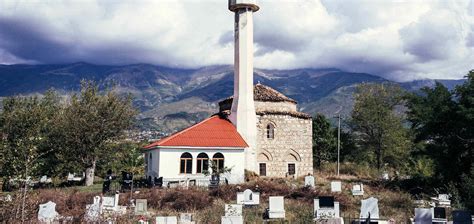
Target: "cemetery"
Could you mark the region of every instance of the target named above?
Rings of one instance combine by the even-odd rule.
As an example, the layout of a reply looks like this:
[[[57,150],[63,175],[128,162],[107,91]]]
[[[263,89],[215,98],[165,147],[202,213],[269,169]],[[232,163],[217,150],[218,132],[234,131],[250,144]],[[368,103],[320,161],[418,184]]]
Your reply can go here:
[[[308,223],[312,222],[323,223],[398,223],[403,222],[423,223],[427,220],[438,223],[446,223],[455,219],[461,220],[471,217],[470,213],[459,211],[435,202],[440,199],[446,199],[444,195],[425,199],[432,200],[435,207],[428,206],[422,207],[415,204],[412,195],[387,188],[384,180],[360,179],[354,176],[344,175],[336,179],[336,176],[317,173],[309,178],[256,178],[240,185],[222,184],[215,187],[191,186],[187,187],[179,185],[172,187],[133,187],[131,182],[118,181],[131,189],[115,192],[111,190],[102,194],[102,189],[96,184],[94,188],[77,187],[36,189],[27,202],[27,219],[47,223],[60,220],[64,223],[81,222],[100,222],[111,221],[115,223],[258,223],[264,222],[277,223],[287,222]],[[10,202],[3,198],[2,209],[15,201],[15,194]],[[364,195],[354,194],[354,190],[360,191],[362,184]]]
[[[181,128],[175,128],[163,138],[138,141],[129,138],[128,133],[137,127],[139,106],[154,108],[149,114],[165,109],[161,104],[135,103],[131,92],[127,98],[107,88],[105,83],[82,79],[79,93],[64,98],[53,90],[41,96],[3,98],[0,113],[0,184],[0,223],[107,223],[178,224],[213,223],[232,224],[255,223],[346,223],[387,224],[404,223],[427,224],[436,223],[473,224],[474,172],[472,158],[473,141],[474,70],[469,72],[465,83],[450,91],[438,82],[433,89],[422,87],[420,95],[403,90],[398,84],[378,81],[350,85],[351,95],[350,110],[337,109],[338,128],[333,128],[329,119],[317,111],[307,110],[306,106],[319,103],[327,98],[312,102],[289,88],[277,85],[286,73],[271,77],[260,71],[254,72],[253,53],[267,51],[260,35],[254,49],[253,16],[260,8],[255,0],[228,0],[228,8],[234,16],[234,53],[233,96],[221,96],[229,87],[215,88],[216,100],[198,103],[214,107]],[[201,92],[211,86],[197,86],[208,81],[197,77],[192,91],[183,93]],[[169,92],[170,96],[150,97],[166,103],[184,97]],[[142,125],[151,127],[154,121],[167,118],[169,114],[139,121]],[[301,76],[318,78],[331,67],[311,74],[303,71]],[[190,111],[177,113],[170,116],[190,121]],[[159,79],[156,87],[166,89],[171,80]],[[351,114],[341,129],[341,116]],[[346,95],[342,88],[330,90]],[[282,92],[262,83],[278,86]],[[342,102],[335,101],[331,106],[339,107]],[[346,83],[343,79],[329,82]],[[306,81],[294,79],[299,85]],[[456,164],[446,161],[449,156]],[[169,89],[182,89],[177,85]],[[338,75],[345,73],[336,69]]]

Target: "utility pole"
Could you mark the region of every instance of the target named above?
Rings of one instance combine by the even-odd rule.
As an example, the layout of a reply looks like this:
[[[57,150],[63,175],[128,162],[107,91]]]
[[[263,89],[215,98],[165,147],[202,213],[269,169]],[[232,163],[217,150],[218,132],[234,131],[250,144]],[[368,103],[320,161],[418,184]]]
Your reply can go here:
[[[337,176],[339,176],[340,172],[340,140],[341,124],[341,116],[339,112],[338,117],[338,137],[337,154]]]

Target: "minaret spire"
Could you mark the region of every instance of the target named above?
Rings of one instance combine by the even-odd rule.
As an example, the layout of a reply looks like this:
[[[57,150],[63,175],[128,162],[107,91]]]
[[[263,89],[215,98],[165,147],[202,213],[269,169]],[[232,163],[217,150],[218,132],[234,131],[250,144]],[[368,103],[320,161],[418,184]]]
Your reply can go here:
[[[229,10],[235,13],[234,33],[235,37],[234,60],[234,90],[233,101],[231,110],[230,119],[250,147],[246,152],[246,169],[257,172],[257,143],[256,114],[254,102],[253,69],[253,13],[259,10],[255,0],[229,0]]]

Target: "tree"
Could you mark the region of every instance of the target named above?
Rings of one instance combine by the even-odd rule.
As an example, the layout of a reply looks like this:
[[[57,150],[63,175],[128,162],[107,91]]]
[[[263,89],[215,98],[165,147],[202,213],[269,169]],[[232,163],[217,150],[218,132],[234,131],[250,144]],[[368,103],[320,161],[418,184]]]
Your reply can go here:
[[[28,188],[28,184],[30,176],[38,174],[39,160],[43,158],[50,150],[47,146],[49,132],[53,127],[58,115],[58,110],[59,106],[58,99],[54,92],[50,91],[41,99],[36,96],[28,97],[12,97],[6,98],[3,102],[3,109],[0,115],[0,132],[2,136],[0,145],[1,159],[1,176],[7,179],[3,180],[8,183],[8,181],[13,179],[21,182],[23,187],[22,198],[21,219],[23,224],[25,219],[24,210]]]
[[[336,157],[337,149],[337,139],[329,121],[324,115],[318,113],[317,115],[313,117],[313,126],[312,124],[313,130],[313,158],[314,166],[320,168],[322,161],[332,161]]]
[[[72,163],[77,163],[81,167],[85,168],[85,185],[90,187],[93,183],[97,161],[102,158],[105,154],[109,153],[107,145],[112,142],[119,139],[123,134],[124,130],[132,126],[134,117],[136,112],[132,105],[132,100],[130,96],[126,97],[121,97],[112,90],[114,89],[108,89],[104,95],[100,94],[98,86],[95,83],[83,81],[81,87],[80,95],[74,94],[65,109],[62,119],[62,124],[61,131],[63,135],[61,139],[64,145],[62,154],[66,160]]]
[[[146,142],[138,143],[125,141],[121,141],[108,144],[107,149],[110,153],[105,154],[101,161],[97,165],[99,171],[103,171],[99,174],[105,175],[106,171],[110,169],[117,172],[122,171],[127,171],[139,176],[144,176],[145,164],[142,149]]]
[[[458,190],[462,200],[467,208],[474,209],[474,188],[469,183],[474,183],[474,133],[473,129],[474,125],[474,70],[467,75],[466,83],[456,87],[454,91],[450,91],[439,82],[432,88],[423,88],[420,94],[411,94],[407,97],[408,119],[411,123],[411,127],[416,137],[416,143],[424,147],[424,154],[433,160],[436,171],[436,183],[452,183]]]
[[[397,113],[396,109],[404,103],[402,97],[404,93],[399,86],[385,83],[381,84],[371,83],[365,83],[357,86],[354,96],[355,100],[355,104],[351,116],[350,127],[358,144],[363,148],[363,152],[367,160],[375,163],[378,170],[382,170],[384,163],[394,168],[402,167],[407,157],[411,145],[407,130],[403,125],[403,117]]]

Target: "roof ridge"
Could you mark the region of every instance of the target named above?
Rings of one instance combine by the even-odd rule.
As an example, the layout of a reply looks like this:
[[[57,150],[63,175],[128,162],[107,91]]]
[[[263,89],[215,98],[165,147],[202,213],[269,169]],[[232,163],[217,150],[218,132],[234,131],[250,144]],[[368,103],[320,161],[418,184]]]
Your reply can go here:
[[[163,139],[163,142],[160,142],[160,144],[166,143],[167,142],[175,138],[184,133],[192,128],[198,127],[199,126],[203,124],[207,121],[213,118],[218,115],[213,115],[208,118],[205,119],[200,122],[193,125],[178,132],[173,134],[171,134]],[[153,145],[152,143],[150,146]],[[157,141],[159,142],[159,140]]]

